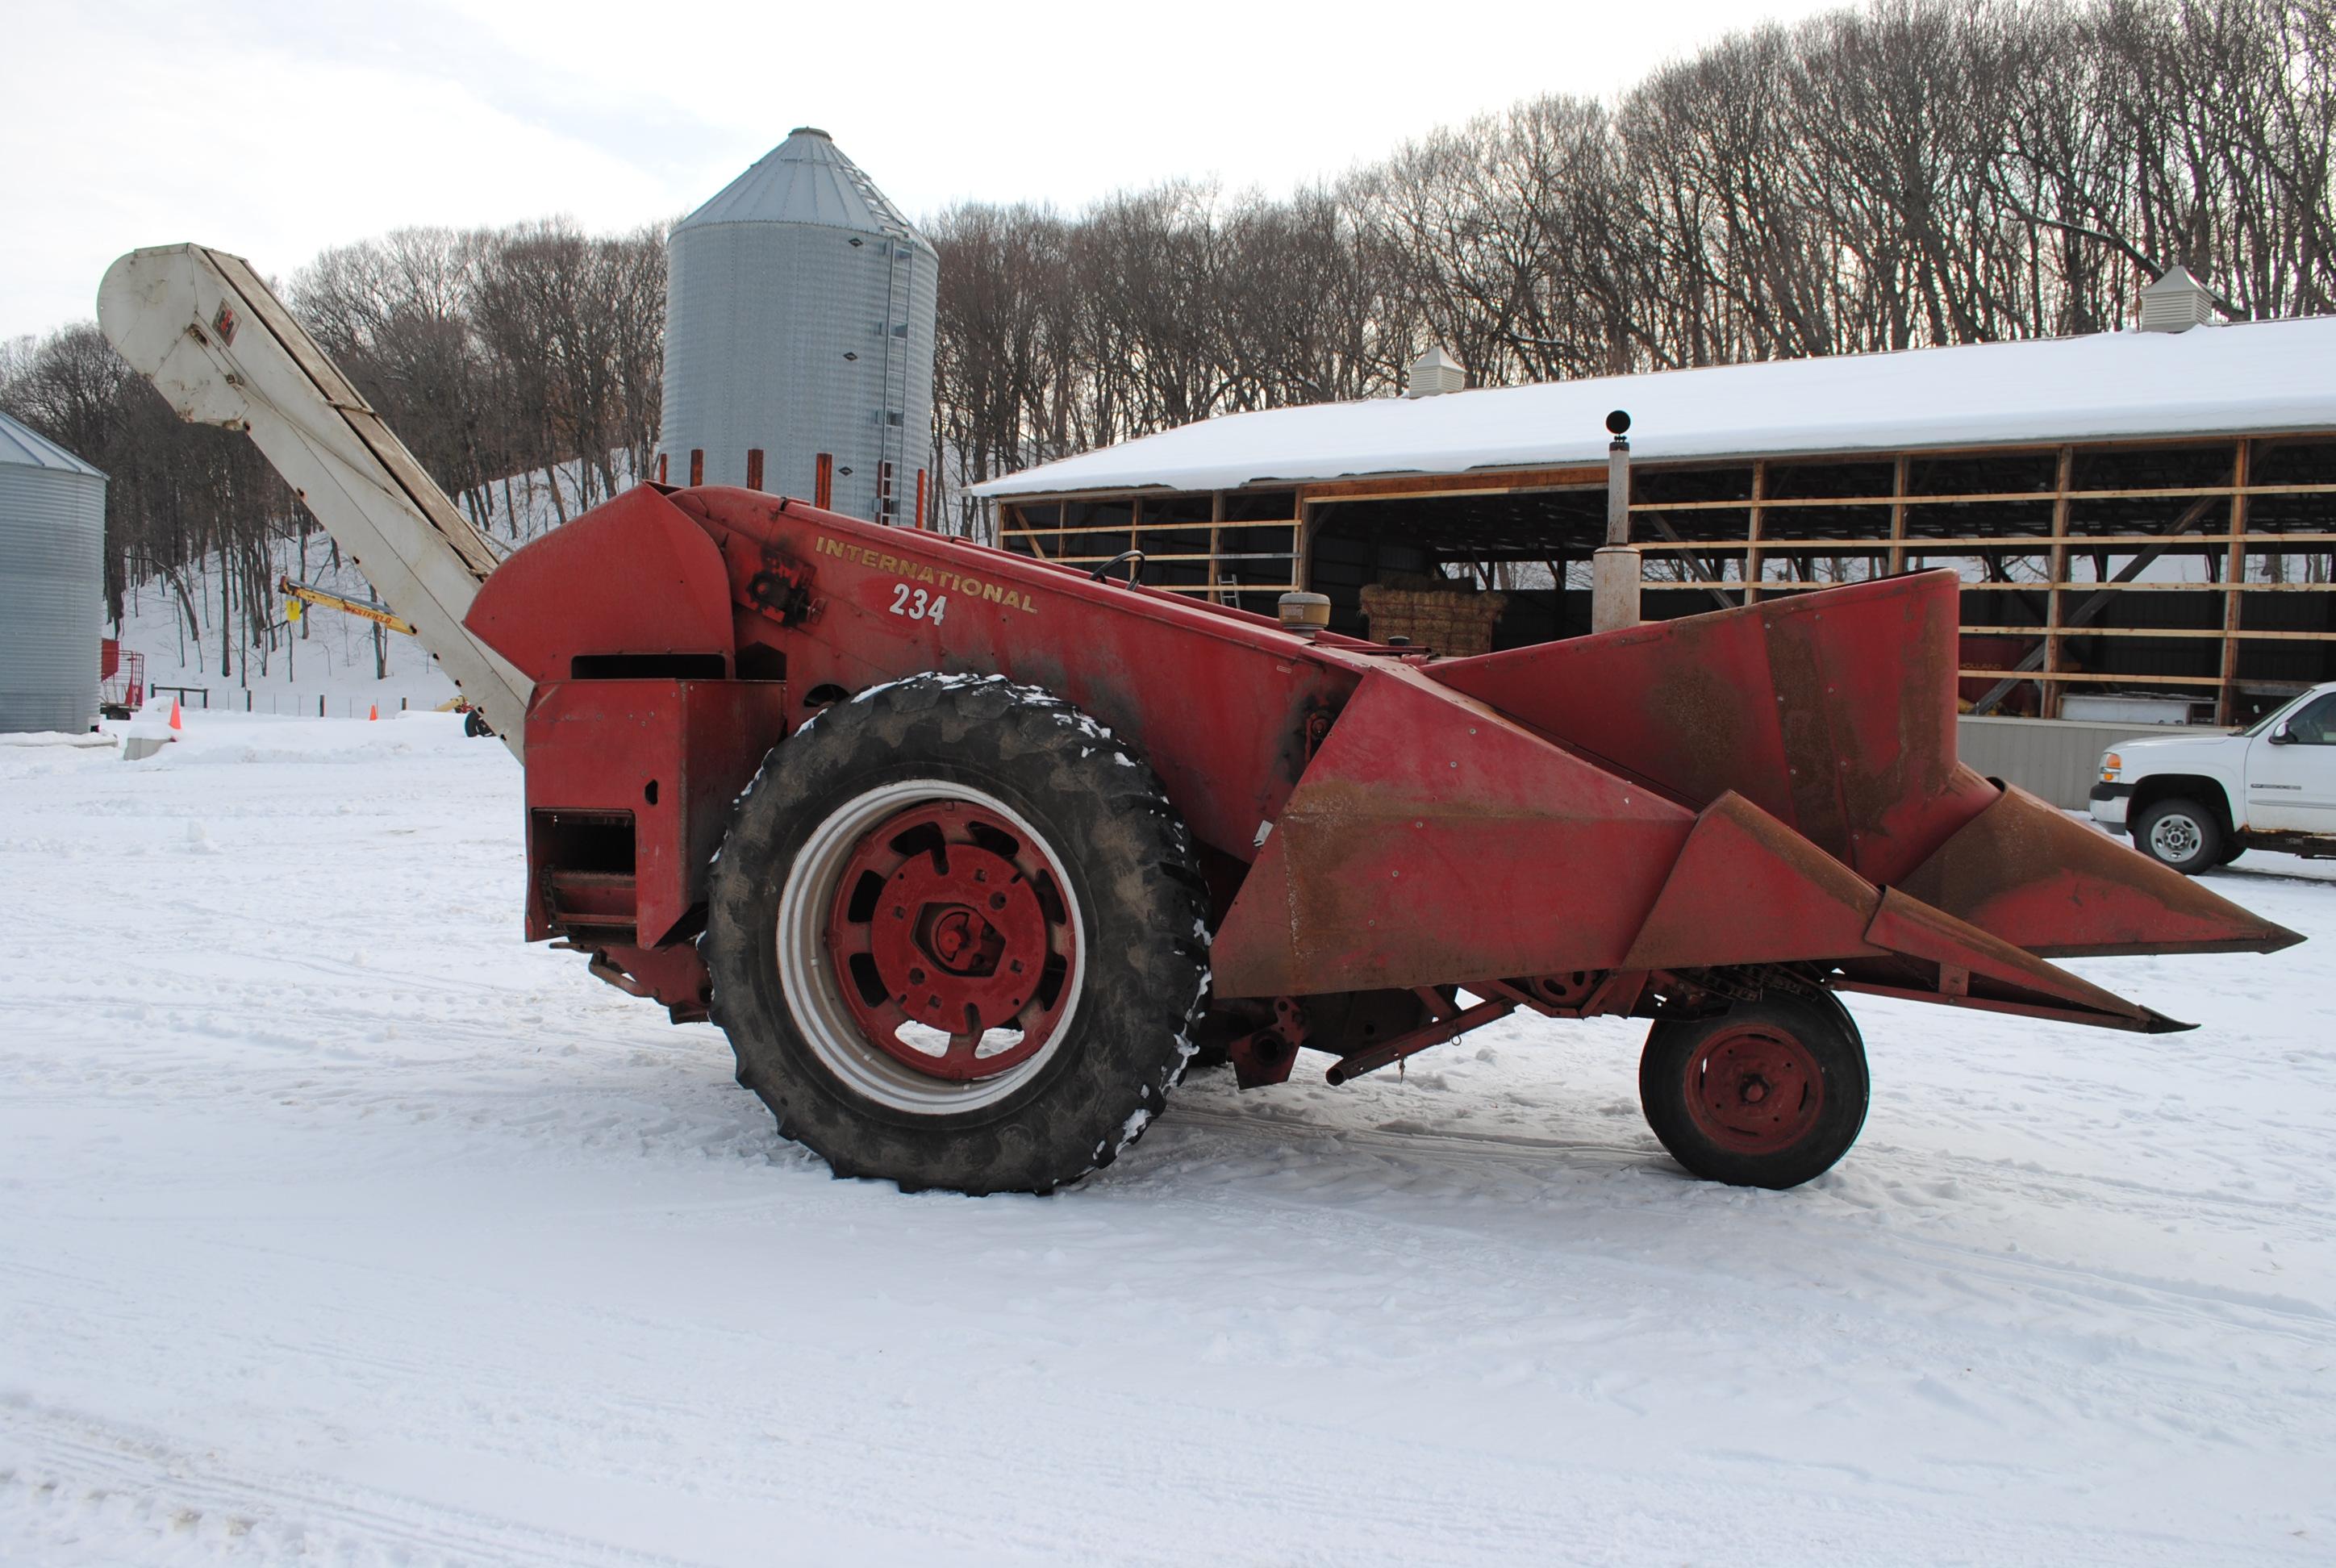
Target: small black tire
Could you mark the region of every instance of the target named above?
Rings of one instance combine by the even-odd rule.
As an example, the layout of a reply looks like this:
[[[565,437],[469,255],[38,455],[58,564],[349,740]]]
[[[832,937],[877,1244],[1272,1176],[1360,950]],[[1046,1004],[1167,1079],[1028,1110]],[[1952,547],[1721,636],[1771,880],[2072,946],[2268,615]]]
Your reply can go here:
[[[493,732],[478,709],[465,710],[463,729],[466,736],[472,738],[492,737]]]
[[[2155,802],[2140,813],[2131,833],[2136,847],[2160,863],[2186,875],[2194,875],[2224,863],[2229,836],[2223,828],[2219,815],[2203,803],[2185,797],[2171,797]]]
[[[1838,992],[1831,988],[1814,987],[1807,992],[1802,994],[1802,998],[1821,1008],[1835,1020],[1838,1027],[1845,1031],[1855,1045],[1862,1061],[1864,1050],[1862,1031]]]
[[[736,1051],[738,1080],[764,1100],[783,1134],[824,1157],[838,1174],[972,1193],[1053,1191],[1113,1162],[1161,1111],[1186,1066],[1207,979],[1206,897],[1192,837],[1141,755],[1065,701],[1003,679],[926,675],[886,686],[822,712],[773,750],[740,803],[714,866],[702,953],[712,980],[710,1012]],[[1010,1066],[991,1072],[978,1059],[1002,1027],[977,999],[945,1047],[918,1046],[914,1028],[930,983],[934,1020],[1024,966],[1057,977],[1012,1000]],[[1041,915],[965,920],[1007,882],[1029,890]]]
[[[1800,1185],[1833,1167],[1855,1143],[1866,1114],[1871,1088],[1862,1037],[1845,1008],[1829,992],[1815,998],[1774,989],[1760,998],[1702,1018],[1660,1020],[1650,1029],[1640,1064],[1641,1106],[1650,1129],[1677,1161],[1693,1175],[1730,1184],[1782,1190]]]

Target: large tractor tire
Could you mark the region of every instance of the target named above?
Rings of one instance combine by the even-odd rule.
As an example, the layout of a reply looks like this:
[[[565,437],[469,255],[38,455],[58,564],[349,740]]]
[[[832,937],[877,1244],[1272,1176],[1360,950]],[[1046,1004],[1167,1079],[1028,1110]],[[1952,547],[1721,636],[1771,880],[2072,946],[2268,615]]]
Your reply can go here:
[[[1811,997],[1773,989],[1757,1001],[1740,1003],[1712,1018],[1657,1021],[1648,1036],[1640,1070],[1642,1108],[1651,1130],[1678,1162],[1698,1177],[1737,1185],[1785,1189],[1804,1183],[1832,1167],[1855,1142],[1866,1114],[1870,1084],[1862,1038],[1847,1010],[1829,992]]]
[[[838,1174],[973,1193],[1052,1190],[1111,1163],[1161,1110],[1185,1067],[1208,971],[1204,890],[1190,834],[1142,757],[1084,714],[1044,692],[991,678],[920,675],[831,707],[774,749],[740,804],[715,866],[703,950],[713,982],[711,1012],[735,1048],[739,1081],[763,1097],[784,1135],[822,1155]]]

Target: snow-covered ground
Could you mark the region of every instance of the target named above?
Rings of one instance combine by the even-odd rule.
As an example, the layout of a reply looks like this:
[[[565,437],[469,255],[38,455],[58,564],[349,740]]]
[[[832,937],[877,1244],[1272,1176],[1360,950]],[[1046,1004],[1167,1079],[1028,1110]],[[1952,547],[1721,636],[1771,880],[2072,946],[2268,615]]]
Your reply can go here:
[[[0,745],[0,1559],[34,1563],[2211,1563],[2336,1559],[2336,867],[2249,855],[2217,887],[2318,940],[2280,955],[2083,962],[2085,973],[2206,1027],[2156,1038],[1862,1002],[1877,1094],[1863,1143],[1833,1174],[1788,1194],[1689,1182],[1653,1144],[1635,1105],[1636,1027],[1513,1023],[1341,1091],[1313,1083],[1238,1097],[1222,1072],[1190,1082],[1144,1142],[1103,1177],[1056,1197],[970,1200],[832,1180],[734,1085],[723,1039],[592,981],[578,958],[521,944],[519,770],[438,715],[372,724],[193,714],[185,740],[144,764],[63,744]]]

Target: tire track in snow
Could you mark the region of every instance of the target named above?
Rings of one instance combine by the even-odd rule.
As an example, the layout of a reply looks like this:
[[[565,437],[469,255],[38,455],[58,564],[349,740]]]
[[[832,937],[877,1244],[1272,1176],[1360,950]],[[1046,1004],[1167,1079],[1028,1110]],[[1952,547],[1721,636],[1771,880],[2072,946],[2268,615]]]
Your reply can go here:
[[[1308,1139],[1330,1141],[1337,1154],[1377,1154],[1400,1169],[1423,1164],[1465,1166],[1515,1174],[1569,1206],[1588,1203],[1660,1223],[1689,1226],[1700,1214],[1616,1199],[1604,1190],[1611,1177],[1630,1170],[1671,1174],[1670,1161],[1650,1138],[1637,1145],[1505,1135],[1338,1125],[1279,1114],[1260,1115],[1173,1104],[1152,1135],[1173,1143],[1180,1127],[1246,1143],[1251,1154],[1269,1154]],[[1941,1170],[1964,1192],[2009,1206],[2081,1207],[2156,1222],[2214,1209],[2227,1222],[2277,1232],[2303,1246],[2326,1244],[2314,1215],[2237,1198],[2152,1186],[2121,1178],[2064,1171],[2034,1173],[1961,1155],[1879,1144],[1866,1152],[1867,1164],[1901,1163],[1887,1185],[1923,1186]],[[2160,1310],[2225,1320],[2239,1310],[2287,1327],[2302,1344],[2336,1352],[2336,1310],[2308,1297],[2272,1291],[2237,1291],[2164,1274],[2104,1273],[2098,1265],[2075,1266],[1900,1228],[1890,1232],[1893,1243],[2011,1283],[2059,1289],[2078,1299],[2107,1300],[2136,1290],[2160,1298]],[[1858,1209],[1883,1206],[1819,1185],[1811,1195]],[[1681,1177],[1684,1191],[1702,1190]]]
[[[121,1426],[35,1405],[21,1397],[0,1396],[0,1495],[65,1548],[77,1544],[76,1516],[94,1514],[117,1502],[154,1546],[193,1555],[268,1561],[359,1561],[358,1553],[400,1564],[493,1563],[524,1568],[606,1564],[610,1568],[681,1568],[689,1559],[622,1550],[598,1541],[404,1495],[314,1472],[272,1466],[261,1472]]]

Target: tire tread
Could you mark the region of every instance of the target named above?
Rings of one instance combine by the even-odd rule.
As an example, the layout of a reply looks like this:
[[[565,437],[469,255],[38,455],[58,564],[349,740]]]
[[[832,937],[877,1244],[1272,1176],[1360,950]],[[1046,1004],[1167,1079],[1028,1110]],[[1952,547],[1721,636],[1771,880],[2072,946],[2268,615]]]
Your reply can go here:
[[[885,1176],[911,1190],[936,1186],[970,1193],[1054,1191],[1112,1163],[1155,1119],[1186,1067],[1207,974],[1205,886],[1191,834],[1142,755],[1092,718],[1046,691],[991,677],[925,675],[880,687],[826,710],[773,749],[736,803],[731,828],[715,857],[702,952],[712,979],[711,1015],[733,1042],[739,1082],[763,1097],[783,1135],[821,1154],[840,1176]],[[861,1101],[820,1067],[788,1016],[774,961],[777,893],[802,839],[842,801],[881,782],[887,773],[966,773],[1046,830],[1088,915],[1085,989],[1063,1048],[1034,1083],[991,1111],[912,1118]]]

